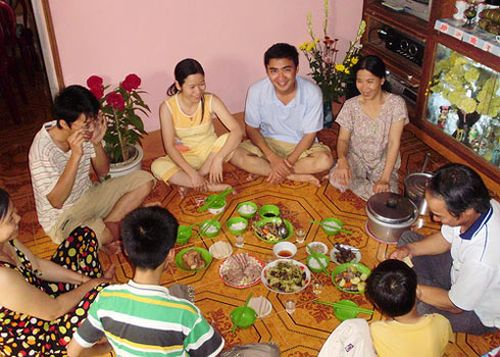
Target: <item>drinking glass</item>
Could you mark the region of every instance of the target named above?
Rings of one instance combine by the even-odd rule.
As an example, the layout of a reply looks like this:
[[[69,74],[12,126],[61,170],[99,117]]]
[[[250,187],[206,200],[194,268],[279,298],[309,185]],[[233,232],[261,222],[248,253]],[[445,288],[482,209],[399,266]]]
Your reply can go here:
[[[294,313],[296,306],[296,305],[295,301],[291,300],[289,300],[285,302],[285,308],[287,312],[287,313],[292,314]]]
[[[296,238],[296,242],[300,244],[302,244],[305,240],[306,233],[305,232],[303,229],[300,228],[295,231]]]
[[[244,236],[240,235],[236,235],[235,238],[235,246],[238,248],[243,248],[244,244]]]
[[[312,290],[315,295],[320,295],[323,289],[323,284],[321,282],[317,281],[314,281],[312,285]]]

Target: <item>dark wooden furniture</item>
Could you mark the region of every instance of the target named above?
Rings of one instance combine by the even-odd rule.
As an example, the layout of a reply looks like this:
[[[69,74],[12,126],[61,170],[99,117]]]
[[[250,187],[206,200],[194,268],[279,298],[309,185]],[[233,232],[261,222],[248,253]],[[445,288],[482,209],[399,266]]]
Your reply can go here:
[[[427,95],[429,83],[434,70],[436,49],[438,44],[442,44],[447,47],[495,70],[500,71],[500,62],[498,57],[473,46],[458,40],[453,37],[434,30],[436,19],[451,18],[455,11],[455,0],[433,0],[430,12],[430,18],[428,22],[409,14],[396,12],[382,5],[380,0],[363,0],[363,17],[367,24],[367,29],[362,41],[364,54],[373,54],[383,58],[388,70],[412,86],[418,94],[415,105],[408,105],[411,122],[414,126],[413,130],[424,141],[434,147],[452,161],[459,161],[475,167],[490,183],[489,187],[498,194],[500,190],[500,170],[476,154],[471,150],[444,133],[426,119]],[[378,29],[388,26],[401,33],[411,38],[421,41],[425,46],[423,62],[420,66],[401,56],[387,49],[384,42],[378,37]]]

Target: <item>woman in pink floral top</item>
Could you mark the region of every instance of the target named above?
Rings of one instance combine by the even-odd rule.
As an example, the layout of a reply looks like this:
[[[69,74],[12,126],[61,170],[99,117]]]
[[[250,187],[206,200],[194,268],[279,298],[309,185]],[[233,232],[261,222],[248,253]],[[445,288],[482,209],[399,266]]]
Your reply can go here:
[[[383,88],[385,81],[385,66],[381,59],[375,56],[365,56],[356,67],[356,86],[361,94],[346,101],[336,121],[340,126],[340,130],[337,145],[338,161],[331,171],[329,179],[331,184],[341,190],[350,189],[357,195],[366,201],[374,193],[390,191],[398,192],[398,180],[397,171],[400,166],[400,159],[399,150],[401,137],[404,125],[408,123],[408,115],[404,100],[399,96],[386,92]]]

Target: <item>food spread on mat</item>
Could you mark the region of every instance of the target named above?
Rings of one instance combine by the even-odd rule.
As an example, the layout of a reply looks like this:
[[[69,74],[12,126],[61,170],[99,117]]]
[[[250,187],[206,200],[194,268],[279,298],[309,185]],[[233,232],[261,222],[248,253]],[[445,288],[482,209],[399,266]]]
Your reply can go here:
[[[248,205],[243,205],[239,207],[238,212],[241,214],[243,214],[247,215],[252,214],[256,212],[256,208],[251,205],[250,205],[246,204]]]
[[[259,282],[263,264],[258,260],[256,258],[245,253],[240,253],[227,258],[221,266],[219,272],[221,277],[226,284],[233,287],[240,288],[249,287]]]
[[[230,229],[234,231],[240,231],[246,228],[247,224],[244,222],[238,222],[231,224]]]
[[[319,242],[312,242],[307,245],[307,251],[310,255],[311,250],[313,253],[317,253],[326,254],[328,250],[327,246],[323,243]]]
[[[348,263],[355,259],[356,255],[352,249],[348,247],[342,245],[336,242],[334,246],[336,250],[335,254],[335,258],[338,264]]]
[[[260,238],[265,240],[269,242],[276,242],[286,238],[290,232],[282,219],[278,218],[278,219],[268,222],[262,225],[256,224],[254,227],[256,233]]]
[[[265,273],[265,277],[269,286],[275,290],[286,293],[296,292],[302,289],[306,284],[306,272],[302,270],[299,266],[293,263],[293,261],[279,261],[277,264],[267,269]]]
[[[352,265],[347,267],[345,271],[341,272],[335,276],[335,282],[339,288],[349,292],[358,292],[363,293],[366,288],[366,279],[368,278],[368,274],[360,272],[355,265]]]
[[[193,270],[204,268],[206,264],[200,252],[194,249],[187,251],[182,257],[182,259],[184,263],[186,268]]]

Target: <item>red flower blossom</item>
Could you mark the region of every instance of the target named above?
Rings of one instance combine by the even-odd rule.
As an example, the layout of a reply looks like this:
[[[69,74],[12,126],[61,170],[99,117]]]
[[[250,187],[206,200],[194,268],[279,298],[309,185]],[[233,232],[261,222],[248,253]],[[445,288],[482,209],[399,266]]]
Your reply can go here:
[[[125,108],[125,104],[123,96],[119,93],[115,92],[110,92],[106,97],[106,102],[112,107],[117,110],[121,111]]]
[[[96,99],[100,100],[104,95],[104,88],[102,87],[96,87],[92,88],[91,86],[90,90],[92,94],[96,97]]]
[[[141,79],[135,74],[130,74],[126,76],[125,80],[121,83],[121,87],[127,91],[127,92],[131,92],[132,90],[136,89],[140,86],[141,82]]]
[[[92,76],[90,76],[87,80],[87,86],[91,89],[98,88],[102,88],[103,86],[103,80],[101,77],[94,75]]]

